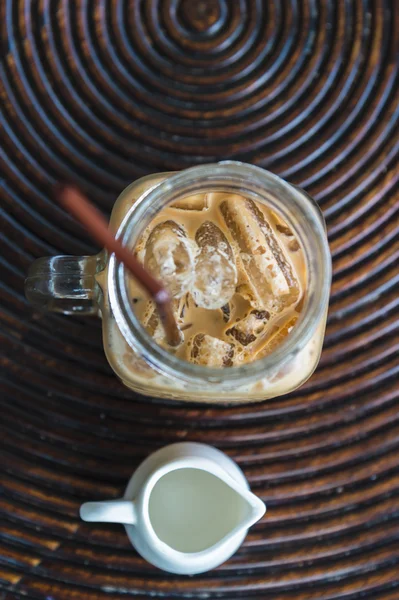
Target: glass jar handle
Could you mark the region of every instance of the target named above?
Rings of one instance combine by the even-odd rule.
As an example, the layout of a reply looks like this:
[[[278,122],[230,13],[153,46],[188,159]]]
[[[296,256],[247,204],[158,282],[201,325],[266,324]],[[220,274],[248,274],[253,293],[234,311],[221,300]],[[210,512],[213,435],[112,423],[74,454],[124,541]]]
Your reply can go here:
[[[102,270],[101,254],[94,256],[86,256],[80,257],[68,256],[45,257],[36,260],[30,267],[25,283],[25,294],[28,300],[36,307],[65,314],[97,314],[99,310],[97,300],[100,292],[100,288],[95,279],[95,274]]]

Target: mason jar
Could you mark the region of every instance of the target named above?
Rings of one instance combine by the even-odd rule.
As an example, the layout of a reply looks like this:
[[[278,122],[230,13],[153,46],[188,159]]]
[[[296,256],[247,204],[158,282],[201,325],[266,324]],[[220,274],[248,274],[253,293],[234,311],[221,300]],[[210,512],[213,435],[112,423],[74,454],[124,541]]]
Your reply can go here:
[[[82,257],[55,257],[38,259],[31,267],[25,285],[27,298],[38,307],[66,314],[92,314],[102,317],[104,350],[110,365],[122,382],[134,391],[147,396],[192,402],[237,403],[260,401],[288,393],[303,384],[311,375],[318,364],[324,337],[331,280],[331,260],[324,221],[319,207],[307,193],[273,174],[255,166],[233,161],[194,167],[180,172],[156,174],[144,177],[130,184],[118,197],[110,217],[110,227],[125,246],[133,250],[142,232],[163,208],[190,195],[213,192],[223,192],[240,195],[266,205],[284,220],[294,233],[302,248],[306,265],[306,288],[299,317],[292,330],[268,356],[242,365],[225,368],[202,366],[180,359],[157,344],[140,323],[135,313],[128,283],[131,276],[122,264],[104,250],[96,256]]]

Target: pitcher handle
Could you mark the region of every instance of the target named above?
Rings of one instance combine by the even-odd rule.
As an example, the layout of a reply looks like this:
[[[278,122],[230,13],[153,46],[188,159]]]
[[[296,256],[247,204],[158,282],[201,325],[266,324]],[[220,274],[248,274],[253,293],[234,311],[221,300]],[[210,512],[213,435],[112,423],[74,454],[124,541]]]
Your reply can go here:
[[[97,272],[101,271],[103,267],[101,258],[103,253],[98,255],[78,257],[72,256],[66,256],[46,257],[38,259],[31,265],[25,283],[25,294],[28,300],[36,307],[65,314],[84,314],[89,315],[98,313],[98,305],[97,300],[100,292],[100,288],[94,277]]]
[[[88,502],[83,504],[80,508],[80,515],[81,519],[87,522],[102,522],[128,524],[132,525],[136,523],[136,513],[134,504],[132,501],[120,499],[122,500],[116,500],[97,502]]]

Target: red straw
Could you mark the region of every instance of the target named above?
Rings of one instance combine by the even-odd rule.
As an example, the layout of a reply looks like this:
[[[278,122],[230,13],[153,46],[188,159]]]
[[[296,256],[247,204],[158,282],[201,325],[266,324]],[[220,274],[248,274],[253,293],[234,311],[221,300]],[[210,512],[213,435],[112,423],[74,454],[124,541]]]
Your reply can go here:
[[[132,253],[121,244],[112,234],[108,228],[108,224],[105,218],[87,198],[83,193],[73,186],[63,186],[59,188],[58,197],[60,202],[76,219],[82,223],[93,238],[110,252],[115,254],[116,258],[125,265],[125,266],[150,295],[156,304],[160,318],[163,324],[168,344],[172,346],[178,346],[181,341],[181,333],[176,323],[171,304],[170,295],[160,282],[153,277],[141,264]]]

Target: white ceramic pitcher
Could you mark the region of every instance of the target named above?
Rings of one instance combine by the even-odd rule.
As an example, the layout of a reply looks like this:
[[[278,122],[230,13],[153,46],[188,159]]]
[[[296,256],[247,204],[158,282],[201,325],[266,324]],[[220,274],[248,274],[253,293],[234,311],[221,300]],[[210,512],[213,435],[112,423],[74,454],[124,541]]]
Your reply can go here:
[[[89,502],[82,505],[80,512],[81,518],[86,521],[122,523],[134,547],[147,561],[166,571],[181,574],[195,574],[209,570],[219,565],[232,556],[242,543],[249,527],[262,517],[266,509],[265,504],[250,491],[244,475],[237,465],[226,455],[215,448],[203,444],[187,442],[170,445],[149,456],[138,468],[128,483],[123,499],[100,502]]]

